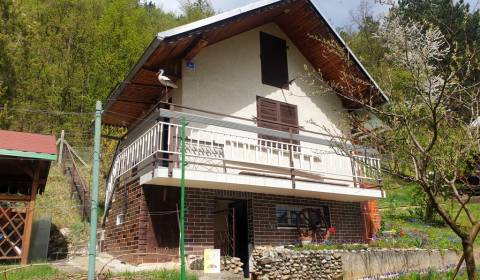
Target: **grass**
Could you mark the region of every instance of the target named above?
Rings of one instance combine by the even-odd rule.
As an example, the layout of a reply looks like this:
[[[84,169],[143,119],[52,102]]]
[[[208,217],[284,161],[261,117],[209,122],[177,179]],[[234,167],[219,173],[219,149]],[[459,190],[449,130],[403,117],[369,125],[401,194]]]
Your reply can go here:
[[[16,265],[0,266],[0,271],[8,270],[5,278],[5,273],[0,273],[0,280],[28,280],[47,279],[50,277],[55,276],[61,274],[58,270],[46,264],[41,264],[25,267],[23,267]]]
[[[435,248],[461,250],[461,244],[460,240],[449,227],[445,225],[440,217],[436,216],[433,222],[429,223],[425,223],[422,219],[424,208],[420,206],[422,195],[419,190],[419,187],[413,184],[409,184],[402,186],[400,182],[389,179],[385,181],[385,186],[387,194],[387,198],[380,200],[380,205],[382,217],[382,232],[388,232],[388,234],[380,235],[375,245],[382,247],[417,247],[431,249]],[[459,207],[457,203],[453,204],[445,201],[442,206],[454,217],[458,211]],[[471,226],[464,212],[458,218],[458,223],[465,228],[470,228]],[[469,208],[472,213],[475,217],[480,217],[480,204],[470,203]],[[480,240],[477,237],[476,244],[480,244]]]
[[[81,219],[80,212],[77,207],[78,202],[71,198],[70,185],[66,176],[62,173],[61,168],[54,163],[51,167],[46,187],[44,193],[38,196],[36,201],[35,214],[37,218],[42,217],[51,217],[53,223],[58,229],[69,228],[71,232],[68,237],[68,242],[73,246],[84,244],[87,239],[88,233],[88,224]]]
[[[426,273],[420,274],[422,273],[412,273],[405,275],[400,276],[394,279],[407,280],[448,280],[452,279],[453,273],[453,271],[443,272],[436,272],[431,270]],[[464,280],[468,279],[466,272],[464,270],[460,270],[455,279],[460,280]],[[477,273],[479,273],[480,272],[477,268]]]
[[[0,280],[41,280],[39,279],[48,280],[71,279],[83,279],[81,274],[67,275],[47,264],[35,264],[31,266],[10,265],[0,266],[0,272],[8,270],[5,278],[5,273],[0,273]],[[173,270],[155,270],[157,271],[133,272],[128,272],[111,275],[106,279],[119,280],[169,280],[180,279],[180,275],[179,271]],[[187,275],[187,280],[196,280],[199,278],[194,275]]]
[[[122,279],[129,280],[137,279],[148,280],[169,280],[180,279],[180,272],[175,270],[156,270],[156,271],[134,272],[128,272],[117,274],[117,275],[122,277]],[[187,274],[187,280],[197,280],[198,278],[197,276],[189,274],[188,276]]]

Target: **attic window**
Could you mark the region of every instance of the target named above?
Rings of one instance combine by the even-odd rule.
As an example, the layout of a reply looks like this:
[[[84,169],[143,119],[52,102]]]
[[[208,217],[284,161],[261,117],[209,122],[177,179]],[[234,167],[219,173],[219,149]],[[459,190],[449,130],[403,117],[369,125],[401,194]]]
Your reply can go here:
[[[262,83],[268,85],[280,88],[288,88],[288,75],[287,50],[286,41],[277,37],[261,32],[260,33],[260,49],[261,65]]]

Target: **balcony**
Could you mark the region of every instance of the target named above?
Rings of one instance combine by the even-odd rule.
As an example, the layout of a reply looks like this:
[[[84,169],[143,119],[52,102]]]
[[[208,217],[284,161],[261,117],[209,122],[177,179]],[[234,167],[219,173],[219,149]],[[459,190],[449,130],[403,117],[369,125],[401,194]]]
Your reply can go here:
[[[188,187],[212,188],[287,195],[316,196],[320,198],[347,201],[358,201],[383,197],[383,191],[372,187],[380,185],[380,159],[355,152],[342,152],[335,148],[335,137],[310,131],[300,130],[299,135],[260,127],[249,124],[250,120],[243,119],[232,121],[227,119],[232,117],[224,116],[213,118],[208,116],[161,109],[154,113],[156,117],[168,120],[155,122],[150,127],[146,127],[138,137],[133,136],[123,143],[113,162],[111,172],[108,179],[106,199],[109,203],[115,183],[123,177],[129,177],[132,170],[140,177],[140,184],[180,186],[181,126],[178,122],[183,114],[188,122],[186,129],[186,181]],[[268,140],[264,138],[275,139],[279,140]]]

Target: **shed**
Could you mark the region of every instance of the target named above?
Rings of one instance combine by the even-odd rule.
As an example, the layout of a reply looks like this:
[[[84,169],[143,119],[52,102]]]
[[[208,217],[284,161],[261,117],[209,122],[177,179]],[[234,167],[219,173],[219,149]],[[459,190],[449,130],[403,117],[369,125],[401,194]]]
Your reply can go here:
[[[27,263],[28,258],[36,196],[43,193],[45,188],[50,167],[52,161],[56,160],[57,156],[55,136],[0,130],[0,260],[11,259],[20,259],[23,264]]]

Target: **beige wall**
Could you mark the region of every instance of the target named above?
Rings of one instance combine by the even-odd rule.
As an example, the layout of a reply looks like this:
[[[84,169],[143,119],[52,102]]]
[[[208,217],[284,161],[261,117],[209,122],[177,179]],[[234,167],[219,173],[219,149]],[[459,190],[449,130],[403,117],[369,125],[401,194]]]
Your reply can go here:
[[[182,68],[181,93],[177,90],[175,100],[185,106],[251,119],[257,115],[256,98],[260,96],[297,105],[298,109],[299,124],[307,130],[323,132],[321,126],[325,127],[336,135],[348,133],[345,123],[345,114],[340,100],[331,89],[321,92],[318,85],[312,86],[306,79],[307,72],[305,66],[313,68],[292,42],[275,23],[271,23],[238,35],[205,48],[192,61],[197,65],[194,70],[186,68],[184,62]],[[295,79],[288,90],[281,89],[263,84],[261,78],[260,42],[260,30],[286,40],[288,48],[287,53],[289,80]],[[349,158],[337,156],[330,148],[301,142],[302,146],[310,147],[325,150],[326,154],[321,156],[321,160],[313,160],[314,169],[329,173],[352,175],[352,170]],[[210,129],[254,138],[258,135],[238,131],[206,127]],[[288,156],[282,160],[288,165]],[[311,124],[312,119],[317,125]],[[344,177],[340,179],[352,179]],[[216,141],[222,142],[221,138]]]
[[[326,92],[319,92],[318,87],[311,86],[305,79],[306,74],[305,65],[312,69],[309,63],[296,47],[277,25],[270,23],[207,47],[200,52],[193,60],[196,65],[196,70],[186,69],[184,62],[182,72],[182,104],[188,106],[248,118],[256,117],[256,96],[260,96],[297,105],[299,114],[299,124],[308,130],[320,131],[319,127],[308,123],[312,119],[318,124],[339,133],[349,131],[342,126],[343,110],[340,100],[332,91]],[[288,48],[288,64],[289,80],[296,79],[287,91],[261,83],[260,45],[259,36],[260,30],[286,40]]]

